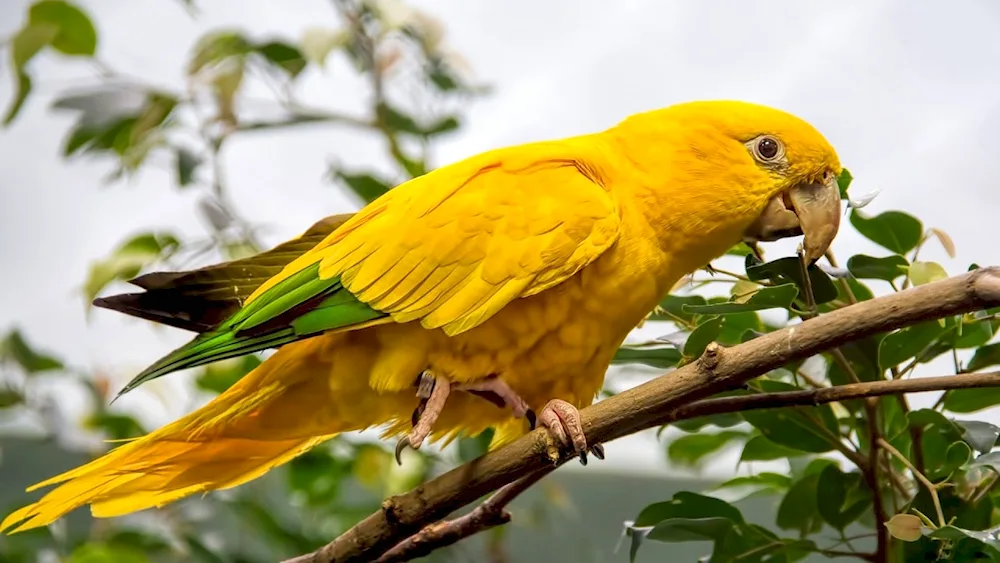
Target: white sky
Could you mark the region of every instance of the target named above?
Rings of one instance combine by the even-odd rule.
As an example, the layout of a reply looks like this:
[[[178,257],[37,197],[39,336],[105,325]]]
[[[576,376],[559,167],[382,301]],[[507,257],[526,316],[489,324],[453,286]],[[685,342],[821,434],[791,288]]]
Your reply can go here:
[[[884,190],[866,211],[903,209],[952,234],[960,257],[951,261],[934,245],[923,255],[959,274],[971,262],[1000,263],[992,229],[1000,208],[995,177],[1000,176],[1000,66],[1000,5],[992,0],[966,0],[947,3],[860,0],[803,2],[575,0],[481,2],[453,0],[421,0],[413,4],[444,20],[448,43],[468,60],[480,79],[497,87],[493,95],[473,104],[463,130],[439,144],[433,161],[439,165],[494,147],[603,129],[634,112],[694,99],[742,99],[781,107],[810,121],[830,139],[856,178],[854,193]],[[15,126],[0,132],[0,260],[4,273],[0,304],[0,328],[20,325],[34,342],[67,355],[75,366],[109,370],[119,386],[160,354],[189,338],[179,330],[150,330],[143,322],[98,310],[87,325],[77,290],[91,261],[105,255],[127,235],[153,225],[192,235],[203,231],[192,210],[196,192],[181,197],[172,191],[173,175],[150,169],[130,185],[101,186],[109,162],[63,162],[57,156],[71,117],[48,112],[48,97],[87,73],[46,56],[34,65],[40,96],[32,96]],[[326,0],[199,0],[200,16],[194,20],[173,0],[82,0],[100,30],[99,55],[116,69],[171,88],[181,86],[187,49],[205,30],[222,26],[297,39],[304,27],[336,23]],[[249,136],[232,142],[224,156],[230,186],[244,216],[273,226],[268,243],[293,236],[324,215],[349,210],[351,203],[321,178],[331,155],[348,164],[371,162],[382,154],[377,142],[318,127],[287,133]],[[312,103],[343,106],[358,105],[359,85],[341,75],[305,75],[302,92]],[[661,463],[663,452],[649,433],[611,445],[609,464]],[[839,255],[885,253],[846,228],[833,246]],[[0,2],[0,37],[20,26],[27,0]],[[143,417],[162,422],[187,404],[164,411],[156,404],[143,408]],[[5,107],[13,93],[8,74],[0,78],[0,101]],[[928,375],[944,373],[944,365],[923,370]]]

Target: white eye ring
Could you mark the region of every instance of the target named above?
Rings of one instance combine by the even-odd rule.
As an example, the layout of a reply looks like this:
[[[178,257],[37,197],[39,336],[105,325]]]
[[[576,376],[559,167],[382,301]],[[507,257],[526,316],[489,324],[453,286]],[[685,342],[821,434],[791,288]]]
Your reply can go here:
[[[754,157],[759,161],[765,163],[772,163],[781,160],[785,154],[785,149],[783,144],[776,138],[770,135],[763,135],[754,139],[748,143],[750,149]]]

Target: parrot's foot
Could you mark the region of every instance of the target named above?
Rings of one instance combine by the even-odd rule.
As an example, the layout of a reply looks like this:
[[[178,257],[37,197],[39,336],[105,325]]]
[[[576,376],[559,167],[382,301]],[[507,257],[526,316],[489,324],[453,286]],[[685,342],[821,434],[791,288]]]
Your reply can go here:
[[[417,388],[417,396],[422,400],[412,415],[412,428],[408,435],[400,439],[395,448],[395,458],[398,464],[402,464],[401,455],[404,448],[409,447],[415,450],[419,449],[443,409],[451,390],[451,383],[444,378],[435,375],[428,371],[424,371],[419,378]]]
[[[497,377],[491,377],[481,381],[453,386],[454,390],[466,391],[489,400],[500,407],[509,407],[516,418],[522,418],[534,415],[527,403],[502,380]],[[535,421],[529,420],[533,428]]]
[[[579,457],[581,465],[586,465],[588,461],[587,455],[589,450],[597,458],[603,460],[605,456],[604,448],[599,443],[589,447],[582,427],[580,414],[577,408],[565,401],[557,399],[551,399],[541,411],[538,417],[539,422],[545,427],[555,440],[566,446],[571,446]]]

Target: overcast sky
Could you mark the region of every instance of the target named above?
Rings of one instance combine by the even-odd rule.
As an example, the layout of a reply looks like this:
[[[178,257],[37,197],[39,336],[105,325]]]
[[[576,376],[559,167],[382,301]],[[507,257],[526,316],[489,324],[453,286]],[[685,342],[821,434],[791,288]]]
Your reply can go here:
[[[486,1],[426,0],[413,3],[444,21],[448,44],[467,59],[479,79],[495,86],[494,94],[473,104],[463,130],[439,144],[433,159],[437,166],[493,147],[604,129],[631,113],[695,99],[727,98],[759,102],[791,111],[814,124],[832,142],[855,177],[854,193],[884,190],[866,211],[903,208],[951,234],[960,257],[951,261],[935,246],[923,254],[958,274],[971,262],[1000,264],[994,231],[1000,206],[995,178],[1000,177],[1000,4],[992,0],[917,3],[903,0],[801,1],[527,0]],[[178,330],[151,331],[145,324],[111,312],[95,310],[88,325],[77,289],[91,261],[104,255],[129,234],[154,224],[192,235],[204,231],[192,211],[195,193],[180,197],[171,190],[173,176],[156,170],[143,173],[130,185],[101,186],[110,162],[63,162],[57,156],[71,117],[48,112],[48,97],[87,72],[46,57],[34,64],[40,96],[32,96],[16,124],[0,133],[0,260],[4,273],[0,304],[0,330],[18,324],[35,343],[64,352],[75,366],[107,370],[119,385],[161,354],[189,337]],[[99,55],[116,69],[174,89],[181,85],[188,47],[206,30],[222,26],[296,39],[306,26],[335,24],[327,0],[200,0],[197,19],[172,0],[80,0],[100,29]],[[323,215],[350,210],[352,204],[322,179],[331,155],[345,163],[370,162],[382,155],[379,144],[341,132],[315,128],[276,135],[246,137],[232,142],[224,156],[229,183],[244,216],[272,226],[268,243],[295,235]],[[326,105],[358,104],[358,84],[318,74],[305,75],[301,90],[308,100]],[[662,460],[662,449],[647,435],[612,447],[609,453],[621,463]],[[0,37],[19,27],[29,1],[5,0],[0,3]],[[843,257],[856,252],[885,253],[847,230],[840,234],[833,248]],[[5,107],[13,93],[6,64],[0,77],[0,101]],[[142,414],[159,423],[181,411],[153,406]]]

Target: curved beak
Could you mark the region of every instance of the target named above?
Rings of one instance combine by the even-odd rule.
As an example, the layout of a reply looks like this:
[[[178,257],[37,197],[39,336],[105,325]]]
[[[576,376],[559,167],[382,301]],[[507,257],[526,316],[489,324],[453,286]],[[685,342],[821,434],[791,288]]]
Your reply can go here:
[[[766,242],[799,235],[805,235],[801,249],[810,265],[824,255],[834,239],[839,229],[841,213],[840,196],[836,175],[831,172],[825,175],[822,181],[798,185],[770,200],[761,216],[744,232],[744,240],[748,242]]]

